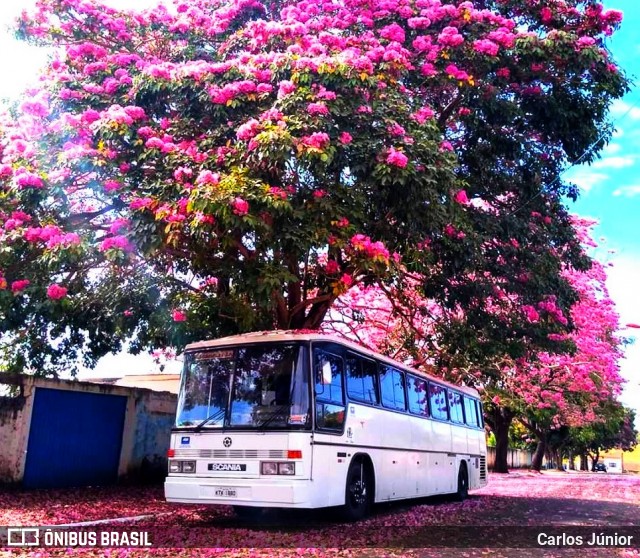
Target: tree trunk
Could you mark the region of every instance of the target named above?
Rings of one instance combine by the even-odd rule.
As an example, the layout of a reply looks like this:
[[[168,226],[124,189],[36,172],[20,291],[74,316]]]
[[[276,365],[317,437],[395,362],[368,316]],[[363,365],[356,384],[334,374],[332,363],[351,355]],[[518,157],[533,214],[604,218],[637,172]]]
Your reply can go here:
[[[575,462],[575,455],[572,453],[570,453],[569,456],[569,470],[574,470],[576,469]]]
[[[580,457],[580,470],[583,471],[587,471],[588,469],[588,458],[586,454],[581,454]]]
[[[507,408],[496,407],[490,414],[487,421],[491,427],[496,440],[496,451],[495,462],[492,470],[496,473],[508,473],[509,430],[512,421],[516,413]]]
[[[555,454],[556,462],[556,466],[557,470],[562,471],[564,471],[563,460],[563,454],[562,450],[556,450]]]
[[[546,433],[540,437],[537,446],[532,459],[532,464],[531,466],[532,470],[539,472],[541,471],[544,456],[545,456],[547,445]]]

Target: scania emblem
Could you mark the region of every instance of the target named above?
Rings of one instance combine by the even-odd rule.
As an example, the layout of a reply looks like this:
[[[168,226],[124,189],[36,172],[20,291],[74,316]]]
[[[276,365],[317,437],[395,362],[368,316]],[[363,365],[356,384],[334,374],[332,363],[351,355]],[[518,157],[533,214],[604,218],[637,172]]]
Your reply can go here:
[[[226,437],[223,439],[223,443],[224,447],[228,448],[232,445],[232,441],[230,437]]]

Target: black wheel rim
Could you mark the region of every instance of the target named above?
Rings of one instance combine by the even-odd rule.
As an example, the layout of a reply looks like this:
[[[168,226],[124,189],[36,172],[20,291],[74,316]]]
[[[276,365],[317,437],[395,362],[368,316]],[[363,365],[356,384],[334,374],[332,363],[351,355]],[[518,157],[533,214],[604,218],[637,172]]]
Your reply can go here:
[[[459,477],[459,490],[460,494],[465,495],[467,494],[468,487],[467,484],[467,480],[466,476],[463,471],[461,471]]]
[[[366,505],[367,495],[367,487],[364,478],[360,477],[354,477],[351,481],[349,490],[350,494],[350,498],[352,503],[355,507],[360,507]]]

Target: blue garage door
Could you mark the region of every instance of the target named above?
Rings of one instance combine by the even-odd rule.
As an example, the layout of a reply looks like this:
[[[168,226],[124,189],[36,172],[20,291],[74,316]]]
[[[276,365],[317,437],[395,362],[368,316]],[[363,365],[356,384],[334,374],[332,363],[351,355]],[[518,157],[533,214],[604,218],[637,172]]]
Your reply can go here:
[[[120,456],[127,398],[122,396],[51,389],[37,388],[33,408],[23,483],[27,488],[45,488],[110,484],[116,481]]]

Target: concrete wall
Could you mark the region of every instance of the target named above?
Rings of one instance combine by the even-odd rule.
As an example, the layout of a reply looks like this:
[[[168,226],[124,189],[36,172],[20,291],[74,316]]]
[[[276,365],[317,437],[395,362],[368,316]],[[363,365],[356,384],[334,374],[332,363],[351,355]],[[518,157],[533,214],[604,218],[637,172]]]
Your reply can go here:
[[[29,376],[0,376],[0,388],[5,387],[0,393],[5,393],[7,386],[12,395],[0,397],[0,478],[0,482],[20,482],[24,474],[34,396],[37,388],[45,388],[126,396],[127,400],[118,474],[120,478],[134,478],[140,480],[161,478],[166,472],[166,457],[176,406],[176,395],[168,392],[155,392],[150,390],[73,381],[36,378]]]
[[[9,389],[13,395],[0,397],[0,449],[0,482],[17,482],[21,480],[24,467],[24,459],[27,445],[29,425],[32,407],[33,386],[9,385]]]
[[[509,468],[525,468],[530,467],[532,460],[532,453],[528,451],[516,449],[509,449],[508,452],[508,460],[507,458]],[[495,447],[487,447],[487,465],[488,469],[492,469],[495,463],[496,453]]]

